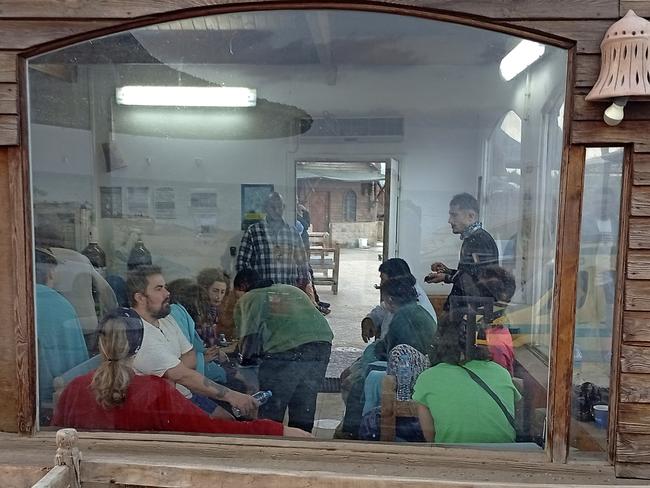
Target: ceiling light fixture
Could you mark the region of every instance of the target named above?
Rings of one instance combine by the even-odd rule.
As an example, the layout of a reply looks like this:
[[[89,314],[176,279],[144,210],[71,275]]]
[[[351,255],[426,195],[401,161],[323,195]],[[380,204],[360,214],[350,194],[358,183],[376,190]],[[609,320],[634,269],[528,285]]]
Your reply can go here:
[[[257,99],[257,90],[243,87],[223,87],[159,86],[125,86],[116,88],[116,99],[118,104],[123,105],[189,107],[251,107],[256,105]]]
[[[540,58],[545,53],[545,46],[536,42],[528,40],[522,40],[519,44],[508,53],[502,60],[500,64],[500,72],[502,77],[508,82]]]

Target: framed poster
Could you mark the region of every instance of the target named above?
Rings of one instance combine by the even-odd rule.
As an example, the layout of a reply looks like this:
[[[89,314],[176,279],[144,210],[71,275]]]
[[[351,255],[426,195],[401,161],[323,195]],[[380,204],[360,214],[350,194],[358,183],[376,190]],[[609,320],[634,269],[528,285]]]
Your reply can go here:
[[[127,199],[126,197],[127,215],[130,217],[149,217],[150,214],[149,209],[149,187],[127,187]]]
[[[122,187],[101,187],[100,189],[100,200],[101,210],[100,214],[102,218],[120,218],[123,216],[122,205]]]
[[[264,207],[264,203],[269,194],[274,191],[274,184],[241,184],[241,206],[242,230],[246,230],[249,226],[265,217]]]
[[[155,189],[154,196],[154,217],[162,219],[175,219],[175,190],[171,187],[159,187]]]

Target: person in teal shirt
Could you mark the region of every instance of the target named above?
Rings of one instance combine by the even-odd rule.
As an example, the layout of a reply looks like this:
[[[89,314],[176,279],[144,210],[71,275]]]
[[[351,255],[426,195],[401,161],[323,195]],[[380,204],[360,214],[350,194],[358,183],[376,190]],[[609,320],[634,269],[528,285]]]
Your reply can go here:
[[[258,381],[261,390],[269,390],[273,393],[269,401],[260,407],[259,417],[282,422],[288,407],[289,416],[288,425],[310,432],[313,427],[317,395],[324,378],[329,360],[333,334],[327,321],[301,289],[287,284],[274,284],[269,280],[261,281],[256,271],[245,268],[236,275],[234,282],[235,293],[241,295],[234,309],[234,320],[240,341],[241,362],[243,366],[259,366]]]
[[[51,287],[54,279],[55,269],[58,263],[53,254],[43,249],[36,249],[35,253],[36,271],[36,320],[38,351],[39,397],[42,413],[50,409],[52,405],[54,388],[53,383],[54,379],[67,371],[89,359],[87,347],[76,311],[70,302]]]
[[[415,384],[412,399],[418,402],[418,415],[424,437],[428,442],[445,443],[508,443],[515,442],[516,432],[502,409],[486,390],[473,379],[466,369],[471,371],[481,379],[497,396],[513,418],[515,414],[515,403],[522,398],[514,385],[508,370],[489,359],[489,352],[486,340],[470,338],[474,341],[473,347],[466,348],[463,329],[449,319],[439,321],[437,339],[432,361],[437,364],[421,373]]]

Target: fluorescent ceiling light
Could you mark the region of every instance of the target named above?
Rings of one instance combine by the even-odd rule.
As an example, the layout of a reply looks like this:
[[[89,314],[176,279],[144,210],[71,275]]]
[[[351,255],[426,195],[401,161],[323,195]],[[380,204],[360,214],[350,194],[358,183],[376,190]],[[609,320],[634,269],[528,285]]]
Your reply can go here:
[[[240,87],[190,87],[168,86],[126,86],[116,88],[116,95],[117,103],[121,105],[198,107],[248,107],[255,106],[257,98],[255,89]]]
[[[500,72],[502,77],[508,82],[541,57],[545,51],[545,46],[536,42],[528,40],[522,40],[518,45],[503,58],[500,64]]]

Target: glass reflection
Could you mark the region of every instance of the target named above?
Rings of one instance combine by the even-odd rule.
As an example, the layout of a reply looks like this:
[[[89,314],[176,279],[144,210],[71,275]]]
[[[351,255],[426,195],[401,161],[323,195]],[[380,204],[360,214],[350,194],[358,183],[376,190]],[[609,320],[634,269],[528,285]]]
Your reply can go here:
[[[36,293],[41,426],[76,425],[81,428],[291,434],[308,431],[317,437],[502,444],[518,441],[543,443],[562,134],[557,121],[564,102],[567,52],[545,45],[542,56],[506,82],[498,65],[522,39],[492,31],[411,17],[339,10],[290,10],[231,14],[176,21],[103,37],[29,60],[31,168],[37,258],[54,259]],[[257,98],[247,106],[219,102],[216,96],[203,106],[180,106],[169,97],[165,106],[123,105],[115,98],[118,89],[129,86],[184,88],[248,88]],[[463,384],[462,395],[435,398],[436,385]],[[394,402],[410,407],[409,419],[385,418]],[[480,376],[498,401],[461,366]],[[268,422],[243,425],[257,415]],[[107,315],[119,305],[127,315]]]
[[[586,148],[585,179],[580,239],[580,259],[578,279],[576,314],[576,326],[574,342],[571,444],[581,451],[599,452],[603,457],[607,449],[607,433],[614,311],[616,276],[616,263],[618,252],[619,222],[624,150],[620,148]]]

